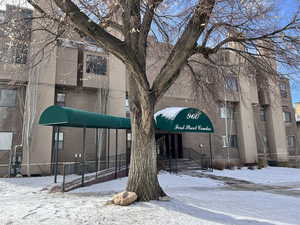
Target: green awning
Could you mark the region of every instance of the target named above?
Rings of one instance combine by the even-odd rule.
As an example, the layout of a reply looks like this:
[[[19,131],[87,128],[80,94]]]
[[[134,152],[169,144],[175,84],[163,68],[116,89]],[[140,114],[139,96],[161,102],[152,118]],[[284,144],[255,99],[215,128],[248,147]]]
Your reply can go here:
[[[89,128],[100,128],[123,129],[131,129],[130,119],[103,114],[94,113],[68,107],[63,107],[54,105],[47,108],[40,117],[39,124],[46,126],[57,126]],[[170,107],[155,113],[155,122],[157,130],[172,132],[191,132],[212,133],[214,130],[212,123],[207,115],[201,111],[194,108],[174,107]]]
[[[124,129],[131,129],[130,119],[102,114],[95,113],[67,107],[63,107],[55,105],[47,108],[42,114],[39,121],[39,124],[47,126],[61,126],[72,127],[101,128]]]
[[[203,112],[199,110],[194,108],[176,107],[170,107],[165,109],[164,109],[155,113],[156,129],[164,131],[175,132],[193,132],[210,133],[214,132],[213,125],[208,116]]]

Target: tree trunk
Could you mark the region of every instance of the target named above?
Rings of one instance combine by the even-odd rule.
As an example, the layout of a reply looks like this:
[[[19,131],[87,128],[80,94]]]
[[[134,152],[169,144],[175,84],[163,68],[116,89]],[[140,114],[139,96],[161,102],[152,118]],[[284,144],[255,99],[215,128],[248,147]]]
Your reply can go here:
[[[158,181],[157,174],[157,157],[155,139],[155,131],[153,122],[149,127],[149,121],[141,120],[140,121],[138,113],[132,113],[131,118],[135,118],[132,122],[132,142],[131,157],[129,174],[128,179],[127,190],[134,192],[138,195],[139,202],[140,201],[158,200],[160,196],[164,196],[165,195],[160,186]],[[151,114],[153,119],[153,110],[149,110],[149,115]],[[150,128],[144,129],[145,125]]]
[[[138,196],[138,200],[141,201],[158,200],[160,196],[166,196],[159,184],[157,176],[157,158],[155,138],[154,113],[154,105],[148,97],[143,98],[138,95],[130,95],[131,120],[132,138],[131,157],[129,174],[128,178],[127,191],[135,192]]]

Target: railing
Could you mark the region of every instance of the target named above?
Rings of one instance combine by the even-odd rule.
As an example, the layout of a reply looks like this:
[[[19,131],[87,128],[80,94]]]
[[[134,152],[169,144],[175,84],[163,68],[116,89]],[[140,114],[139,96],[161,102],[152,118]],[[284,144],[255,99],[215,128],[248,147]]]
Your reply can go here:
[[[50,175],[50,174],[54,175],[54,183],[58,183],[61,187],[62,191],[66,191],[82,186],[103,181],[107,181],[126,176],[128,175],[129,167],[129,155],[123,154],[116,155],[111,156],[109,160],[97,161],[73,162],[44,163],[33,163],[27,164],[23,163],[21,166],[20,174],[26,174],[30,170],[31,176]],[[0,177],[5,177],[14,176],[18,175],[12,173],[13,169],[13,165],[7,164],[0,164]],[[55,170],[57,172],[55,175]],[[29,167],[29,170],[26,169]]]
[[[194,150],[194,149],[189,148],[184,150],[188,152],[187,153],[188,158],[198,163],[201,168],[201,170],[208,171],[213,171],[213,165],[212,156],[206,152],[200,153]]]
[[[159,168],[165,170],[171,173],[177,173],[178,171],[178,166],[177,159],[169,158],[171,159],[164,158],[160,158],[159,157],[158,162],[161,166],[163,168]]]
[[[58,170],[63,176],[62,187],[62,191],[68,191],[78,187],[87,185],[95,183],[107,181],[127,176],[128,175],[129,165],[128,160],[126,160],[125,154],[116,156],[116,159],[114,155],[110,160],[100,161],[73,162],[67,163],[63,163],[62,171]]]

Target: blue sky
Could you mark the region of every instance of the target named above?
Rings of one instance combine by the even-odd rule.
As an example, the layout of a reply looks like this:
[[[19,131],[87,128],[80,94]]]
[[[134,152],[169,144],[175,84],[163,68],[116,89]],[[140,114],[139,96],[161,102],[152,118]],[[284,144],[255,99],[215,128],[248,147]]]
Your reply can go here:
[[[299,0],[279,0],[278,3],[280,5],[278,5],[281,10],[280,15],[282,17],[282,21],[286,21],[291,17],[289,16],[293,15],[299,6],[300,5]],[[292,74],[294,75],[294,79],[290,81],[291,85],[292,95],[292,100],[295,104],[295,102],[300,102],[300,73],[296,74]]]

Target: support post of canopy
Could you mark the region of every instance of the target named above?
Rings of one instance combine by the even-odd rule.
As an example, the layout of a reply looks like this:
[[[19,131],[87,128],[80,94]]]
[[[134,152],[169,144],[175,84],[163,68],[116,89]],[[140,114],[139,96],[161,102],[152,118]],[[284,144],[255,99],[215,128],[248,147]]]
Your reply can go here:
[[[167,137],[167,145],[169,146],[168,150],[168,154],[169,168],[170,174],[172,172],[171,157],[172,152],[171,151],[171,146],[170,145],[171,137],[169,133],[167,135],[168,139]]]
[[[96,171],[96,177],[97,179],[97,174],[99,170],[99,130],[100,129],[96,128],[96,163],[95,167]]]
[[[209,134],[209,142],[210,156],[210,163],[211,169],[213,172],[213,162],[212,147],[212,136],[210,132]]]
[[[108,159],[107,164],[107,168],[109,168],[110,162],[110,129],[108,128],[107,132],[108,136],[107,134],[108,138],[107,136],[108,140],[107,155],[107,161]]]
[[[86,127],[84,127],[83,130],[83,144],[81,161],[82,171],[82,178],[81,183],[82,181],[81,185],[84,186],[84,182],[85,170],[85,152],[86,148],[85,150],[86,146]]]
[[[175,140],[174,146],[175,146],[174,150],[175,158],[175,173],[178,173],[178,163],[177,161],[179,156],[178,149],[178,136],[177,133],[174,137],[174,142]]]
[[[55,169],[54,173],[55,173],[54,179],[54,183],[57,183],[58,167],[58,157],[59,153],[58,155],[59,143],[59,135],[60,129],[58,125],[55,130],[56,130],[56,134],[55,132],[56,138],[54,139],[55,143]]]
[[[129,162],[129,155],[128,140],[128,131],[126,128],[126,151],[125,155],[126,167],[126,176],[128,176]]]
[[[116,173],[118,173],[117,169],[118,171],[118,129],[115,129],[115,178],[117,178],[118,174]]]

